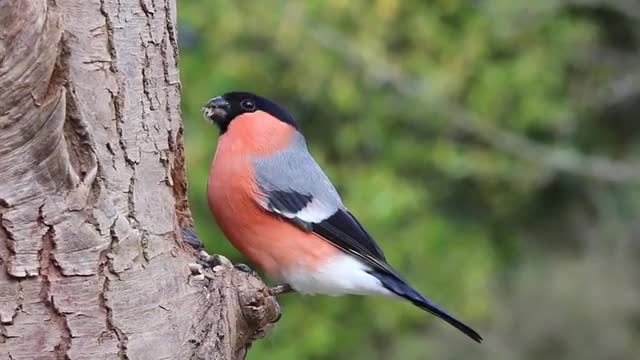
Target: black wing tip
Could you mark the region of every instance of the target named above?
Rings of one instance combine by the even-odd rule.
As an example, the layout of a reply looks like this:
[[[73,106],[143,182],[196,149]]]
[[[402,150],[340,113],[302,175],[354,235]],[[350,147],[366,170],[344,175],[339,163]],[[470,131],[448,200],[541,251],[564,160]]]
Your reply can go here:
[[[476,332],[474,330],[475,337],[472,337],[472,339],[476,342],[480,344],[482,344],[484,340],[481,335],[480,335]]]
[[[452,316],[430,304],[431,303],[413,301],[412,299],[409,299],[413,304],[422,309],[432,314],[445,321],[460,331],[473,340],[478,343],[482,343],[484,340],[482,336],[476,331],[467,325]]]
[[[478,343],[482,343],[484,339],[473,329],[448,313],[445,310],[422,295],[397,276],[390,273],[385,273],[378,271],[374,271],[370,273],[380,280],[383,286],[397,295],[409,301],[416,306],[428,312],[445,321]]]
[[[476,342],[481,344],[484,340],[482,336],[477,332],[471,328],[463,324],[462,323],[463,327],[458,327],[456,326],[457,329],[461,331],[466,335]]]
[[[461,322],[454,318],[437,312],[425,307],[418,305],[422,308],[442,319],[466,335],[473,340],[478,343],[482,343],[484,340],[482,336],[476,331],[467,325]]]

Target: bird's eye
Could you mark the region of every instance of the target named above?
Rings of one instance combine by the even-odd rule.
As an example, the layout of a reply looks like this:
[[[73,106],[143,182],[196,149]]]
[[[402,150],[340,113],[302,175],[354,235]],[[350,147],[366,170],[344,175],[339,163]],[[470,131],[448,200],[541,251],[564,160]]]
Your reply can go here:
[[[251,111],[255,110],[256,107],[255,102],[249,99],[243,99],[240,104],[243,109],[247,111]]]

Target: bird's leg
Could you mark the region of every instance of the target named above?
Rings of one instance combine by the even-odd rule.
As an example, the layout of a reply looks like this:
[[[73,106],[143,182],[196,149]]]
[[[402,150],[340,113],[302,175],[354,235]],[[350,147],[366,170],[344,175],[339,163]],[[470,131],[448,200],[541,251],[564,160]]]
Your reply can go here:
[[[280,284],[273,287],[269,288],[270,295],[275,296],[288,293],[296,291],[288,284]],[[235,268],[243,272],[249,273],[257,277],[258,276],[255,271],[251,269],[247,264],[239,263],[234,265]]]
[[[273,296],[275,296],[292,292],[296,292],[295,291],[289,284],[279,284],[269,289],[269,293]]]

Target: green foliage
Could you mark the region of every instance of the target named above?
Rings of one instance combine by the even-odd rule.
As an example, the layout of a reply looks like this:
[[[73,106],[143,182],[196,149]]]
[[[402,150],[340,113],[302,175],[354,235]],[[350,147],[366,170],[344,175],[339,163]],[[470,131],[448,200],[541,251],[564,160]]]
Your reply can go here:
[[[573,255],[581,253],[585,227],[575,219],[606,217],[599,210],[623,207],[637,216],[640,201],[628,197],[633,186],[601,187],[597,182],[548,165],[547,158],[499,134],[504,132],[544,148],[599,149],[604,155],[631,156],[640,125],[626,123],[623,133],[599,118],[608,105],[583,100],[596,92],[576,90],[602,86],[619,71],[587,60],[606,45],[607,26],[598,14],[549,0],[531,3],[500,0],[477,1],[319,0],[300,2],[272,1],[179,1],[183,99],[190,198],[200,236],[207,240],[207,248],[241,262],[242,257],[227,243],[208,212],[205,195],[208,167],[216,146],[217,130],[201,119],[200,107],[210,98],[230,90],[247,89],[277,100],[291,110],[302,124],[312,152],[331,177],[351,209],[380,243],[390,262],[420,290],[484,333],[502,309],[498,283],[518,282],[507,275],[521,263],[554,252]],[[284,316],[270,337],[255,344],[249,358],[306,359],[345,359],[428,358],[428,354],[439,354],[438,358],[479,358],[473,354],[447,357],[435,344],[444,325],[409,305],[382,299],[354,297],[302,297],[295,295],[282,298]],[[445,343],[455,347],[469,340],[447,328],[455,340]],[[526,358],[524,349],[509,349],[515,358]],[[474,115],[465,117],[460,108]]]

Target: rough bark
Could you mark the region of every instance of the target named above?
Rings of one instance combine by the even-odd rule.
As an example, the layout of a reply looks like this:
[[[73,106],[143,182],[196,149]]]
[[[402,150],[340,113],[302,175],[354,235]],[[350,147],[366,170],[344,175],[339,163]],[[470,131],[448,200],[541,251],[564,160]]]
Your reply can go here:
[[[228,267],[219,267],[203,280],[190,275],[189,263],[195,262],[193,251],[182,244],[182,229],[192,224],[186,196],[181,123],[174,0],[0,0],[0,359],[234,359],[243,357],[250,342],[279,317],[278,306],[259,279]]]

